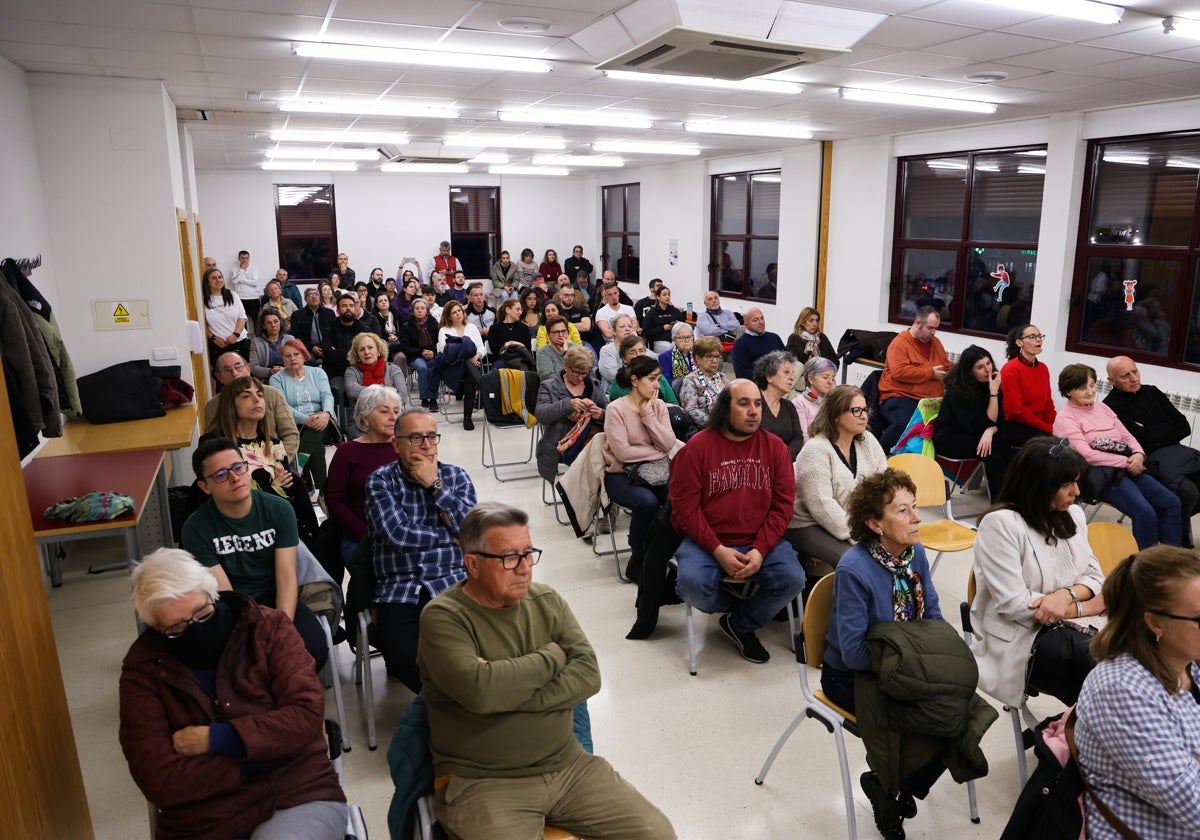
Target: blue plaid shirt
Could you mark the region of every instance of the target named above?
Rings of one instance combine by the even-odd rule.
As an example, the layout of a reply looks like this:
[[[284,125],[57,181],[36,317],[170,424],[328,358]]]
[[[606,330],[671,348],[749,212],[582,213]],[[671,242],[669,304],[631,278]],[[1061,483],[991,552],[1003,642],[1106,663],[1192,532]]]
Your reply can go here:
[[[438,462],[438,476],[446,485],[437,495],[404,475],[398,461],[375,471],[367,480],[365,509],[374,568],[377,578],[375,602],[418,604],[422,588],[433,597],[465,577],[461,550],[456,543],[463,520],[476,503],[476,491],[467,473],[459,467]]]
[[[1188,690],[1171,694],[1132,656],[1125,654],[1097,664],[1085,681],[1077,706],[1078,719],[1075,731],[1081,765],[1101,801],[1143,839],[1150,840],[1196,840],[1200,835],[1200,706]],[[1121,840],[1086,794],[1088,837],[1094,840]],[[1200,669],[1191,664],[1192,681],[1200,681]]]

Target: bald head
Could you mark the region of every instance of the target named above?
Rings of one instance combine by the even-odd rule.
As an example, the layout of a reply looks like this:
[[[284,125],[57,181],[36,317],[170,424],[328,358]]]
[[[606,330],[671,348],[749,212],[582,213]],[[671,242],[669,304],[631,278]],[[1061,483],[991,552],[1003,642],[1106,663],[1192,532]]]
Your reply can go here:
[[[1134,394],[1141,388],[1140,372],[1132,359],[1126,356],[1115,356],[1107,363],[1106,370],[1108,380],[1117,391]]]
[[[228,352],[220,355],[217,360],[216,373],[218,381],[223,385],[227,385],[235,379],[244,376],[248,376],[251,372],[249,364],[242,356],[235,352]]]
[[[727,413],[720,425],[715,427],[728,439],[736,441],[743,440],[751,436],[758,430],[761,420],[762,395],[755,383],[746,379],[734,379],[718,397],[718,405],[725,401],[724,411],[720,412],[714,407],[714,415]]]
[[[747,310],[744,316],[744,325],[748,331],[757,334],[762,334],[765,330],[765,317],[761,309],[754,307]]]

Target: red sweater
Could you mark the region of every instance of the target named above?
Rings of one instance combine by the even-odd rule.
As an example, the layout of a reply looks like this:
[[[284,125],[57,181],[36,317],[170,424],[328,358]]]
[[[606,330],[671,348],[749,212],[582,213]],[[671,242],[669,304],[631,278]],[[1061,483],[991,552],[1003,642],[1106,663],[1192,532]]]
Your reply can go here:
[[[1050,375],[1046,365],[1039,362],[1035,365],[1027,364],[1019,356],[1008,361],[1001,369],[1001,387],[1003,394],[1003,412],[1006,420],[1037,429],[1048,435],[1052,433],[1056,414],[1050,384]]]
[[[765,556],[778,545],[790,522],[795,494],[795,477],[787,446],[780,438],[761,429],[744,441],[730,441],[718,431],[706,429],[691,438],[677,454],[671,465],[670,491],[672,523],[676,531],[690,538],[710,555],[720,546],[749,545]]]
[[[898,396],[919,400],[925,398],[943,397],[943,384],[933,370],[940,365],[945,372],[950,366],[949,358],[941,342],[935,337],[923,344],[914,338],[910,330],[904,330],[897,335],[888,346],[885,366],[879,381],[879,397],[881,401]]]

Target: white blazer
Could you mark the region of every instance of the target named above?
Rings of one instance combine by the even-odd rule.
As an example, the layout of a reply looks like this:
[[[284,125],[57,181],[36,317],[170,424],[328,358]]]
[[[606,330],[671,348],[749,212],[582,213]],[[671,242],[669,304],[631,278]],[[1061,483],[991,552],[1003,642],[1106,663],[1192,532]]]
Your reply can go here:
[[[1074,562],[1075,574],[1069,578],[1057,577],[1057,550],[1046,544],[1045,538],[1027,525],[1018,512],[1009,510],[994,511],[983,519],[976,536],[973,568],[976,581],[976,595],[970,611],[973,630],[978,642],[973,648],[979,666],[979,688],[1006,705],[1020,706],[1024,696],[1026,666],[1034,638],[1041,626],[1035,619],[1030,604],[1040,596],[1074,584],[1084,584],[1096,595],[1101,591],[1104,577],[1088,542],[1086,519],[1081,509],[1074,504],[1069,511],[1076,525],[1076,535],[1066,542]]]

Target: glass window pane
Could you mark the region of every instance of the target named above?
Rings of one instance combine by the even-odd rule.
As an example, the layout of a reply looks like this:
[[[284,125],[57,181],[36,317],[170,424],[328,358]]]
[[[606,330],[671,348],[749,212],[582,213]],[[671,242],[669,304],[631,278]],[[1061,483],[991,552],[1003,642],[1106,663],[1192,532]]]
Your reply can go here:
[[[626,196],[626,207],[627,223],[625,230],[632,232],[640,232],[640,184],[633,184],[625,188]]]
[[[1200,172],[1200,137],[1179,137],[1100,145],[1090,239],[1094,243],[1110,243],[1185,246],[1190,243],[1196,197],[1197,177]]]
[[[1194,364],[1200,364],[1200,261],[1197,261],[1193,281],[1193,296],[1187,328],[1187,336],[1184,361]]]
[[[903,319],[911,319],[919,307],[929,305],[937,308],[944,324],[951,321],[953,299],[956,252],[926,249],[903,249],[901,257],[901,285],[897,316]]]
[[[904,212],[901,237],[925,239],[960,239],[962,235],[962,219],[968,161],[967,157],[949,157],[936,159],[908,161],[904,163]]]
[[[1037,243],[1038,239],[1045,172],[1045,152],[1025,151],[982,155],[974,157],[970,226],[970,240]]]
[[[614,187],[603,187],[604,218],[602,223],[605,231],[625,231],[624,200],[624,191],[621,186]]]
[[[770,239],[755,239],[748,242],[750,256],[750,275],[753,279],[749,295],[766,300],[773,301],[777,298],[778,240]]]
[[[1031,249],[979,248],[970,249],[967,260],[965,291],[962,309],[964,328],[1004,336],[1013,327],[1029,321],[1038,251]]]
[[[285,255],[284,266],[287,270],[290,278],[294,280],[321,279],[327,278],[333,269],[331,240],[327,237],[282,237],[282,243]]]
[[[709,271],[714,275],[710,282],[710,288],[716,288],[720,291],[726,292],[743,293],[744,242],[740,241],[718,240],[715,244],[712,264]]]
[[[633,235],[625,237],[625,251],[617,261],[616,273],[618,278],[636,282],[640,282],[640,258],[639,237]]]
[[[747,232],[747,174],[718,176],[714,181],[716,193],[714,212],[714,224],[716,232],[743,235]]]
[[[1124,350],[1135,350],[1165,356],[1169,346],[1171,330],[1167,314],[1185,304],[1180,298],[1181,263],[1173,260],[1128,259],[1122,260],[1094,256],[1088,261],[1087,276],[1090,277],[1080,340]]]
[[[751,175],[751,233],[756,235],[777,236],[779,232],[779,220],[781,173],[777,171]]]
[[[602,261],[602,270],[612,270],[615,274],[617,270],[617,261],[622,257],[624,241],[622,236],[605,236],[604,241],[601,263]]]

